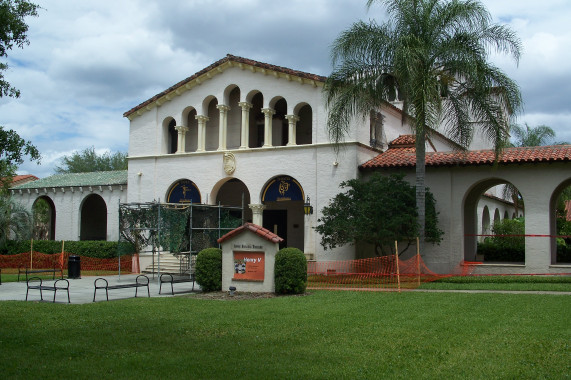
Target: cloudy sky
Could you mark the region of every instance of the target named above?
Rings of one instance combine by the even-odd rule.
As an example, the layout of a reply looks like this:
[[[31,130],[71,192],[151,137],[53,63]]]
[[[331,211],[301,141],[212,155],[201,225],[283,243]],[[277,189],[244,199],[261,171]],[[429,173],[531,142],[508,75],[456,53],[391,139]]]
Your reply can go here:
[[[34,0],[42,7],[37,18],[28,18],[30,46],[8,52],[10,69],[5,78],[22,92],[20,99],[0,98],[0,125],[14,130],[38,147],[43,156],[41,165],[26,163],[20,167],[20,174],[29,173],[42,177],[53,174],[54,166],[60,164],[61,157],[92,146],[100,153],[107,151],[127,151],[129,122],[121,116],[127,110],[230,53],[240,56],[325,76],[330,74],[329,47],[338,34],[357,20],[382,19],[383,9],[376,5],[367,11],[364,0],[88,0]],[[521,86],[526,109],[517,121],[532,125],[547,124],[555,130],[559,141],[571,141],[571,2],[567,0],[484,0],[496,22],[508,24],[517,32],[524,45],[524,54],[518,66],[501,56],[494,60]]]

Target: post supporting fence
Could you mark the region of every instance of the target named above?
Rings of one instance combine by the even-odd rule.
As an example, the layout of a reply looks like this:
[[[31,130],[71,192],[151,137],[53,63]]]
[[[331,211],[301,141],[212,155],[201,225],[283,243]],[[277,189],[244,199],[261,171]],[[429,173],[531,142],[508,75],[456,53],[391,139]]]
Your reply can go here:
[[[402,291],[401,290],[400,283],[400,278],[399,263],[398,244],[398,243],[395,239],[395,247],[396,265],[397,278],[398,288],[398,292]]]
[[[33,239],[31,239],[30,256],[30,269],[33,269]]]
[[[417,263],[418,281],[418,286],[420,286],[421,282],[420,263],[420,255],[419,248],[420,250],[419,243],[419,237],[416,237],[417,258]]]

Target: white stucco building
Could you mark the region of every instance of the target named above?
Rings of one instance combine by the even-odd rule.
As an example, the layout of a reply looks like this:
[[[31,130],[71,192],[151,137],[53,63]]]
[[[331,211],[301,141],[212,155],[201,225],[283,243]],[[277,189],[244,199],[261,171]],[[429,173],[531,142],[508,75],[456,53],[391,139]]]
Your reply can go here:
[[[367,174],[370,170],[404,171],[411,180],[415,170],[407,155],[414,154],[410,127],[404,123],[398,102],[382,105],[379,113],[372,113],[369,118],[355,120],[338,153],[329,139],[326,128],[327,113],[323,93],[324,77],[229,55],[126,112],[124,116],[130,119],[127,186],[118,191],[116,185],[90,188],[107,201],[107,210],[116,209],[119,202],[149,202],[155,200],[172,203],[185,202],[245,206],[245,220],[261,225],[285,239],[283,245],[302,249],[308,258],[320,261],[357,258],[367,254],[350,245],[327,252],[319,243],[320,238],[313,229],[320,216],[320,211],[339,191],[339,183]],[[509,181],[517,185],[526,200],[525,218],[540,218],[525,224],[552,235],[551,203],[560,190],[571,183],[569,164],[571,147],[562,153],[541,151],[539,160],[517,161],[518,165],[496,165],[477,157],[488,156],[489,151],[476,151],[477,158],[468,162],[453,152],[458,146],[435,130],[426,143],[426,151],[438,159],[433,163],[427,158],[427,183],[436,198],[445,240],[438,246],[428,246],[422,257],[433,271],[448,273],[463,260],[474,260],[476,236],[495,220],[513,216],[512,206],[503,200],[493,187]],[[502,270],[522,272],[546,272],[562,270],[554,264],[551,251],[552,242],[550,238],[530,243],[530,262]],[[78,207],[86,196],[83,192],[45,186],[44,197],[79,197],[71,208]],[[470,148],[475,150],[488,148],[477,132]],[[13,192],[31,205],[34,199],[17,187]],[[537,198],[526,181],[531,181],[546,194]],[[113,223],[107,223],[107,239],[117,235]],[[308,201],[314,209],[313,214],[305,215],[303,205]],[[81,233],[74,226],[72,220],[71,235],[79,237]],[[541,204],[540,211],[529,205],[535,200]],[[67,234],[56,229],[55,237],[61,239]],[[537,169],[536,161],[547,165],[548,169]],[[545,251],[540,258],[534,253],[536,249]],[[54,201],[56,210],[66,207]],[[548,178],[536,183],[543,174]],[[106,212],[111,219],[114,212]]]

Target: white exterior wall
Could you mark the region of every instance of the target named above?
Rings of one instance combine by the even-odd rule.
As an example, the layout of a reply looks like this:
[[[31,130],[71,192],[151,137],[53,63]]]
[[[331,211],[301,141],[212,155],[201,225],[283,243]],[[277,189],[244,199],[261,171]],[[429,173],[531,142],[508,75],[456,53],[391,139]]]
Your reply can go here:
[[[438,245],[426,244],[423,258],[430,269],[440,273],[452,273],[464,258],[464,252],[471,250],[465,244],[475,244],[476,237],[466,237],[467,234],[477,234],[478,229],[470,230],[467,226],[471,223],[478,223],[477,204],[480,198],[478,188],[481,185],[487,188],[486,183],[510,182],[517,187],[525,201],[525,235],[544,235],[526,237],[525,265],[516,265],[486,264],[477,269],[483,273],[555,273],[568,272],[571,265],[555,265],[552,256],[556,239],[549,237],[555,235],[553,200],[561,189],[561,185],[569,182],[571,178],[568,163],[553,163],[551,164],[525,164],[494,167],[488,166],[474,166],[434,168],[426,167],[426,184],[435,196],[439,215],[440,228],[444,230],[443,241]],[[409,182],[414,183],[414,171],[406,170]],[[475,257],[466,257],[467,261],[475,260]],[[469,211],[473,206],[473,214]]]
[[[23,205],[31,212],[34,202],[41,197],[47,197],[51,199],[55,207],[55,240],[80,240],[81,212],[81,208],[84,201],[90,195],[95,194],[100,195],[105,202],[107,209],[107,241],[117,241],[119,236],[119,228],[118,224],[119,220],[119,202],[123,203],[127,201],[127,192],[125,186],[94,186],[92,187],[67,187],[40,189],[30,189],[12,190],[12,194],[15,200]]]

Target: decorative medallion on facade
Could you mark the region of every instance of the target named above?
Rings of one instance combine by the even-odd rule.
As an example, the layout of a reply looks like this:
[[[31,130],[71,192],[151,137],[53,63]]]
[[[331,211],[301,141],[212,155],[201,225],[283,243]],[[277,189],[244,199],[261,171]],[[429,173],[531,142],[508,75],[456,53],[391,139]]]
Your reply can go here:
[[[228,175],[233,174],[236,168],[236,160],[234,155],[230,152],[226,152],[223,156],[223,164],[224,170]]]

